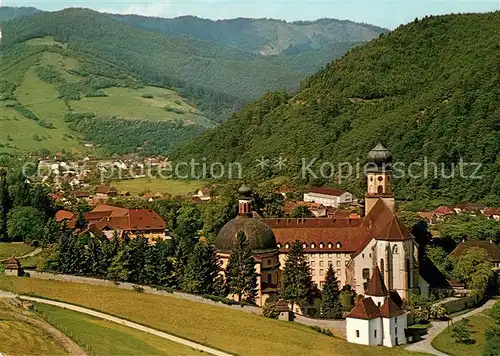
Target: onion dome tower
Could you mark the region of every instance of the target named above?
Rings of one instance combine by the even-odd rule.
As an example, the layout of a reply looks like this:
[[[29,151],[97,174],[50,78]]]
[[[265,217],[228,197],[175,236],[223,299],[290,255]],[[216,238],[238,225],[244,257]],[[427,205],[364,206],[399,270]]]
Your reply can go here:
[[[367,215],[378,199],[382,199],[391,210],[395,211],[395,203],[391,185],[392,181],[392,167],[393,157],[391,151],[386,148],[380,141],[367,155],[367,164],[366,168],[367,176],[367,191],[365,195],[365,215]]]

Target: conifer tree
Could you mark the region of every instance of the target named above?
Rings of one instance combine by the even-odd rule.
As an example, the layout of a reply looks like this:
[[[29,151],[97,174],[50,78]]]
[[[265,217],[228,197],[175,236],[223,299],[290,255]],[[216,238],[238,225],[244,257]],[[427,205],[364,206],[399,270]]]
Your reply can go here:
[[[292,303],[292,310],[294,309],[294,305],[297,304],[302,307],[311,301],[312,288],[313,288],[311,275],[309,266],[305,256],[302,244],[300,241],[295,241],[292,245],[286,259],[283,283],[283,287],[281,293],[282,297]]]
[[[4,169],[0,169],[0,240],[8,240],[7,225],[7,215],[11,206],[11,203],[8,191],[8,186],[6,177],[7,173]]]
[[[257,276],[253,254],[244,232],[239,232],[226,269],[226,281],[231,294],[234,294],[238,296],[238,301],[239,303],[244,296],[247,301],[251,302],[255,301],[257,285]]]
[[[335,274],[333,267],[330,265],[327,271],[325,279],[325,283],[323,287],[323,302],[322,313],[325,318],[342,318],[342,305],[340,299],[339,282]]]
[[[198,243],[191,254],[184,273],[181,287],[186,292],[200,294],[215,294],[215,289],[216,281],[221,269],[221,262],[217,257],[215,248],[211,245],[204,243]]]
[[[72,274],[77,274],[77,275],[82,273],[83,257],[81,246],[77,243],[76,239],[71,232],[66,232],[61,236],[61,240],[59,246],[58,267],[58,271],[63,273]]]

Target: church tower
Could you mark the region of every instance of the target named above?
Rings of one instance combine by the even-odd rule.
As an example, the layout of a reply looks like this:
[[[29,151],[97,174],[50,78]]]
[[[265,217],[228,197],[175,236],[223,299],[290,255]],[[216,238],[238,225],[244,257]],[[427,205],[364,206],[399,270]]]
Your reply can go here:
[[[380,198],[388,206],[394,213],[395,209],[395,199],[391,188],[392,178],[392,153],[379,142],[367,155],[367,166],[366,170],[367,180],[367,191],[365,195],[365,214],[366,216]]]

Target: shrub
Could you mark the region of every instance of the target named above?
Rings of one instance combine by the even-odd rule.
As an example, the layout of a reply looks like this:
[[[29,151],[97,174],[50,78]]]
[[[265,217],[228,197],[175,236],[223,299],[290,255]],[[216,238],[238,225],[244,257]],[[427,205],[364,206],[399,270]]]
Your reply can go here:
[[[263,310],[263,316],[273,319],[278,319],[280,313],[276,310],[276,302],[266,300]]]
[[[329,336],[334,337],[334,335],[330,330],[326,328],[322,328],[314,325],[309,327],[319,333]]]
[[[133,285],[132,287],[134,291],[141,293],[145,292],[144,291],[144,288],[138,285]]]
[[[140,96],[143,98],[151,99],[155,97],[151,94],[149,93],[145,93]]]
[[[472,341],[471,337],[471,333],[469,329],[469,319],[465,318],[457,323],[452,327],[452,336],[455,340],[455,342],[460,343],[469,343]]]
[[[38,120],[38,125],[42,127],[50,129],[54,129],[55,128],[52,122],[49,122],[44,120],[40,120],[39,122]]]

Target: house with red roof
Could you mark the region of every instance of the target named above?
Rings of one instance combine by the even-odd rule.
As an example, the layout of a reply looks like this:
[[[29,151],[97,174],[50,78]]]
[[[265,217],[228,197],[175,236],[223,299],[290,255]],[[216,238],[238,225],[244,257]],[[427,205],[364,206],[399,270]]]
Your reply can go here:
[[[346,334],[348,342],[366,345],[379,345],[388,347],[392,347],[407,343],[405,332],[407,325],[408,312],[403,310],[396,300],[392,298],[384,282],[380,269],[375,266],[366,291],[365,297],[359,300],[346,318]]]
[[[492,208],[486,208],[483,213],[484,216],[488,218],[493,219],[497,221],[500,221],[500,207],[494,207]]]
[[[435,215],[437,220],[442,220],[447,216],[455,215],[457,213],[456,212],[453,207],[444,205],[440,206],[433,211]]]
[[[96,196],[98,197],[102,197],[106,198],[109,197],[113,197],[117,195],[118,193],[115,187],[105,185],[101,185],[97,188],[96,192]]]
[[[74,229],[76,226],[77,218],[76,220],[76,215],[72,212],[65,210],[60,210],[56,212],[55,219],[56,222],[66,226],[66,227],[70,229]]]
[[[167,226],[163,218],[154,211],[149,209],[129,209],[103,204],[99,204],[91,211],[86,213],[84,216],[88,223],[88,228],[95,226],[92,230],[94,234],[98,234],[99,229],[106,237],[111,238],[115,235],[122,237],[134,238],[140,236],[144,236],[151,242],[160,239],[166,239],[165,230]]]
[[[338,189],[329,188],[325,187],[312,187],[304,194],[303,199],[306,202],[311,202],[321,204],[325,206],[330,206],[336,208],[342,204],[349,204],[353,202],[353,197],[351,193]]]

